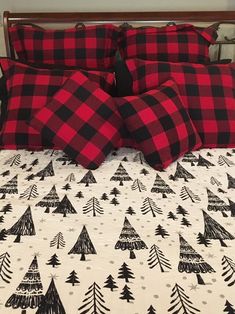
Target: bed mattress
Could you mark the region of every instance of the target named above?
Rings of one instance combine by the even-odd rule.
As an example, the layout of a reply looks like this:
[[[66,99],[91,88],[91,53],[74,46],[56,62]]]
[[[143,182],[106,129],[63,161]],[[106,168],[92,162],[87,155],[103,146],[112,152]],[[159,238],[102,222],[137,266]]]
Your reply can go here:
[[[189,153],[162,172],[157,172],[146,164],[141,153],[135,150],[123,149],[113,152],[98,170],[89,171],[77,165],[61,152],[49,150],[38,152],[22,151],[0,151],[0,313],[73,314],[77,313],[148,314],[154,313],[191,314],[200,312],[206,314],[235,313],[235,256],[235,149],[212,149]]]

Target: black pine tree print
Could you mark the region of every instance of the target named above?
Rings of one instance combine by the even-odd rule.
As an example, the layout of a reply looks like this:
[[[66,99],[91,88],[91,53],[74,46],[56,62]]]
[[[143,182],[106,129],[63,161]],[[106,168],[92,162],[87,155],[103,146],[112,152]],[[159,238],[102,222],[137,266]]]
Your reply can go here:
[[[169,261],[164,255],[162,251],[161,251],[159,247],[154,244],[154,245],[151,246],[149,255],[148,264],[151,269],[158,265],[159,265],[161,272],[164,272],[170,269],[171,269],[171,265]]]
[[[235,202],[231,201],[233,200],[228,199],[229,203],[230,210],[231,214],[231,217],[235,217]]]
[[[81,258],[80,259],[81,261],[85,261],[85,255],[92,254],[97,254],[95,248],[92,243],[86,228],[84,225],[83,228],[75,244],[72,249],[67,253],[70,254],[81,254]]]
[[[208,204],[207,210],[210,211],[220,211],[223,215],[224,211],[229,211],[230,209],[229,205],[226,205],[226,203],[207,188]]]
[[[181,215],[184,216],[189,215],[188,211],[185,209],[180,205],[176,208],[176,213]]]
[[[133,215],[135,215],[136,214],[134,210],[130,205],[126,211],[126,214]]]
[[[0,216],[0,223],[3,223],[4,221],[4,216],[2,216],[4,215]]]
[[[151,304],[150,306],[147,311],[148,311],[147,314],[157,314],[156,310],[155,309]]]
[[[128,250],[130,251],[130,259],[135,259],[136,257],[134,251],[134,250],[147,249],[147,248],[146,244],[142,241],[140,237],[132,226],[127,218],[125,216],[123,227],[121,233],[117,242],[115,246],[115,249]]]
[[[37,186],[34,184],[30,186],[22,193],[21,193],[19,198],[21,199],[26,198],[28,200],[33,199],[31,198],[35,198],[39,195],[37,191]]]
[[[38,307],[36,314],[66,314],[65,310],[57,290],[54,281],[54,280],[52,277],[50,284],[46,293]]]
[[[18,194],[18,177],[17,175],[15,176],[5,184],[1,187],[0,188],[0,193],[2,193],[3,194],[1,198],[4,199],[6,196],[6,194]]]
[[[225,303],[225,307],[223,311],[224,312],[226,312],[228,314],[235,314],[235,310],[232,304],[231,304],[227,299]]]
[[[152,186],[151,192],[160,193],[161,193],[163,198],[166,198],[167,196],[167,194],[175,194],[175,193],[165,182],[157,173],[156,176],[153,187]]]
[[[5,171],[0,174],[0,175],[4,177],[10,175],[10,171],[8,170]]]
[[[224,240],[231,240],[235,239],[235,237],[231,234],[222,226],[204,211],[203,210],[204,226],[204,237],[207,239],[215,239],[220,241],[221,246],[226,247],[227,247],[226,242],[225,244]]]
[[[188,179],[195,179],[195,177],[190,173],[178,162],[177,163],[176,170],[174,175],[170,177],[174,180],[176,180],[180,178],[183,178],[185,182],[188,182]]]
[[[84,304],[80,307],[79,308],[80,314],[88,314],[86,313],[95,314],[105,314],[105,313],[110,311],[111,310],[104,305],[105,303],[103,294],[101,293],[101,289],[98,284],[97,285],[95,281],[88,289],[88,290],[85,295],[86,296],[84,300],[83,301]]]
[[[56,156],[60,153],[58,152],[60,151],[50,149],[46,150],[44,154],[47,156],[48,155],[51,157]]]
[[[146,168],[142,168],[144,169],[141,169],[140,174],[143,174],[145,176],[150,173],[149,172]]]
[[[73,270],[70,274],[65,282],[67,283],[71,283],[73,287],[75,284],[79,284],[80,282],[76,272]]]
[[[132,179],[129,175],[126,170],[123,166],[122,163],[120,163],[116,171],[112,177],[111,177],[110,181],[119,181],[119,185],[121,186],[123,185],[123,181],[132,181]]]
[[[198,233],[198,237],[197,238],[198,242],[196,243],[201,244],[202,244],[206,246],[207,248],[210,244],[211,246],[211,243],[209,239],[206,239],[202,233]]]
[[[6,252],[0,255],[0,277],[4,282],[9,284],[12,277],[11,278],[12,271],[10,269],[11,265],[10,256],[8,252]]]
[[[122,193],[115,187],[110,191],[110,195],[114,195],[115,197],[115,198]]]
[[[204,260],[201,255],[196,252],[181,235],[179,235],[180,247],[180,260],[178,266],[178,271],[181,272],[192,273],[196,273],[197,279],[198,284],[205,284],[200,274],[201,273],[210,273],[215,272],[213,268],[207,263]]]
[[[89,200],[88,201],[84,207],[83,205],[83,213],[86,214],[91,212],[93,217],[97,216],[97,214],[99,215],[104,214],[104,212],[97,198],[95,197],[93,197]]]
[[[34,224],[33,220],[30,205],[19,219],[11,228],[7,230],[7,233],[11,235],[15,235],[17,236],[14,242],[20,242],[21,238],[21,236],[29,235],[30,236],[36,235]]]
[[[35,175],[33,174],[28,175],[25,179],[25,180],[30,181],[34,179]]]
[[[9,202],[8,204],[4,205],[0,211],[1,212],[5,213],[4,214],[4,215],[9,212],[12,212],[12,206]]]
[[[66,163],[70,161],[70,158],[65,154],[62,156],[57,158],[56,161],[58,161],[62,162],[62,165],[66,165]]]
[[[178,219],[176,215],[175,215],[171,210],[168,214],[167,218],[169,219],[176,220]]]
[[[66,178],[65,181],[72,182],[74,182],[76,180],[75,177],[74,173],[69,174]]]
[[[110,201],[110,205],[111,204],[115,206],[119,205],[119,203],[117,199],[115,198],[114,198]]]
[[[68,213],[69,214],[75,214],[77,213],[75,209],[68,198],[67,195],[65,195],[53,212],[54,213],[59,214],[63,214],[63,217],[66,217]]]
[[[133,160],[135,162],[139,162],[137,163],[143,164],[145,161],[144,156],[142,152],[138,152],[134,157]]]
[[[151,213],[153,217],[156,217],[156,214],[162,214],[162,211],[151,198],[147,197],[144,201],[142,206],[141,209],[142,214],[145,215],[149,213]]]
[[[235,165],[233,161],[232,161],[226,157],[222,155],[220,155],[218,159],[218,164],[221,166],[225,165],[229,167],[233,166]]]
[[[118,274],[118,278],[123,279],[125,279],[125,282],[129,282],[129,279],[133,279],[135,278],[133,273],[126,263],[124,262],[120,268]]]
[[[6,229],[2,229],[0,232],[0,241],[5,241],[7,237],[7,233]]]
[[[183,186],[180,193],[180,198],[181,196],[182,200],[190,199],[193,203],[197,201],[201,201],[200,197],[192,192],[188,187],[184,186]]]
[[[210,183],[213,185],[221,186],[222,185],[220,181],[218,181],[213,175],[210,180]]]
[[[60,231],[58,234],[57,233],[51,242],[50,240],[50,247],[54,247],[54,246],[58,249],[65,247],[65,243],[63,235]]]
[[[182,160],[182,162],[189,162],[191,165],[192,166],[196,165],[195,164],[198,160],[198,158],[191,152],[187,152],[189,153],[184,154],[184,156]]]
[[[84,198],[82,191],[81,191],[77,192],[78,193],[74,196],[80,198]]]
[[[119,287],[115,284],[117,283],[115,282],[113,277],[111,276],[113,275],[109,275],[106,280],[105,283],[104,287],[107,288],[108,288],[112,291],[117,288]]]
[[[11,307],[14,309],[19,308],[24,309],[24,310],[28,308],[35,309],[37,308],[43,299],[43,287],[41,281],[38,265],[37,257],[35,256],[32,261],[28,269],[21,282],[14,293],[12,294],[6,302],[5,306],[7,307]]]
[[[30,165],[34,167],[34,166],[38,165],[39,162],[38,159],[35,159],[35,161],[34,159]]]
[[[206,156],[213,157],[213,155],[209,152],[207,152]]]
[[[100,199],[106,201],[104,200],[109,200],[107,193],[103,193]]]
[[[136,190],[140,192],[145,191],[146,191],[146,188],[144,184],[138,179],[134,180],[134,181],[131,187],[132,190]]]
[[[172,290],[171,298],[172,298],[171,304],[173,304],[168,310],[168,312],[172,312],[172,314],[195,314],[196,312],[200,312],[200,310],[194,307],[193,304],[188,295],[186,295],[185,290],[180,286],[176,283]]]
[[[184,216],[181,221],[181,225],[188,227],[192,226],[190,225],[192,224],[188,221],[190,220],[187,220]]]
[[[43,169],[36,173],[35,176],[40,177],[40,180],[44,180],[45,177],[48,177],[56,175],[54,173],[53,164],[51,160],[48,165]]]
[[[18,166],[20,164],[21,160],[21,155],[19,154],[17,154],[7,160],[5,161],[4,165],[9,165],[10,167],[14,166]]]
[[[50,259],[48,261],[47,265],[50,265],[54,268],[56,266],[62,265],[61,264],[58,258],[57,254],[53,254],[55,255],[52,255]]]
[[[69,183],[68,183],[62,187],[62,189],[67,191],[72,189],[71,188],[71,187]]]
[[[121,293],[121,295],[120,299],[125,300],[129,303],[130,301],[136,299],[133,296],[133,294],[130,289],[127,285],[125,285]]]
[[[226,256],[223,256],[222,261],[223,271],[222,276],[224,277],[224,281],[226,282],[229,287],[234,285],[235,283],[235,262],[230,258]]]
[[[207,168],[207,169],[212,166],[216,166],[215,165],[200,155],[199,154],[197,166],[202,166]]]
[[[159,224],[157,228],[155,230],[155,235],[157,236],[159,235],[163,238],[167,237],[168,235],[169,237],[169,233]]]
[[[79,183],[84,183],[87,188],[90,185],[88,184],[97,183],[95,178],[91,170],[89,170],[80,181]]]
[[[42,200],[38,202],[35,206],[44,207],[46,207],[45,212],[45,213],[49,213],[50,211],[50,207],[56,207],[58,206],[60,202],[59,197],[57,193],[55,185],[54,184],[48,194],[44,196]]]
[[[231,176],[231,175],[227,173],[228,185],[228,189],[233,188],[231,189],[235,189],[235,178]]]

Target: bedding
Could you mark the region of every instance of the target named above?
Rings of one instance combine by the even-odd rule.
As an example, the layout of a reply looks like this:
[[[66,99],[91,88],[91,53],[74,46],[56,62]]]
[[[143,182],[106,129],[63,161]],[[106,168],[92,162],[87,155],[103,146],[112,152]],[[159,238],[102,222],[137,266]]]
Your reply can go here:
[[[79,166],[60,151],[47,150],[39,152],[2,150],[0,154],[1,181],[0,190],[1,201],[0,206],[0,313],[55,314],[94,313],[131,314],[176,313],[205,314],[234,313],[235,263],[235,149],[207,149],[187,154],[171,165],[163,172],[158,172],[147,165],[139,151],[124,148],[112,153],[101,167],[94,171],[87,170]]]

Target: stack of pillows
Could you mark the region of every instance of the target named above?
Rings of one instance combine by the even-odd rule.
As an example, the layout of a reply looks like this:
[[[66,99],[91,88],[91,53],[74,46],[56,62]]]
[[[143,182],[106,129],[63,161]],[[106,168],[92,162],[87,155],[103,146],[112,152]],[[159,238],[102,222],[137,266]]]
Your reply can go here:
[[[114,149],[125,146],[137,148],[142,151],[147,162],[155,169],[162,170],[185,153],[204,147],[210,148],[221,147],[235,147],[235,63],[211,64],[209,57],[209,46],[215,42],[217,34],[213,27],[199,28],[186,24],[162,27],[128,28],[119,28],[110,24],[78,27],[64,30],[45,30],[34,26],[16,25],[9,28],[12,44],[19,59],[0,58],[0,64],[3,74],[0,83],[0,91],[2,103],[1,116],[0,149],[21,149],[40,150],[44,148],[62,149],[66,154],[86,168],[95,169],[100,166],[110,152]],[[118,51],[122,60],[116,61]]]

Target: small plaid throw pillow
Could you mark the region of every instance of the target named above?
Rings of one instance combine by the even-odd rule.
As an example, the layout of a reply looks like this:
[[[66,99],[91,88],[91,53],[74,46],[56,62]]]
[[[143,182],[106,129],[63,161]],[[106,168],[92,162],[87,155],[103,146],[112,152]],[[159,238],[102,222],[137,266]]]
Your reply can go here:
[[[125,122],[128,129],[140,148],[144,154],[146,160],[151,166],[157,170],[161,170],[165,168],[185,153],[200,148],[201,144],[200,138],[188,114],[181,101],[177,86],[173,81],[169,80],[157,89],[149,91],[143,94],[135,96],[129,96],[121,98],[114,98],[117,104],[121,115]]]
[[[91,81],[82,73],[78,71],[68,78],[63,87],[56,93],[51,101],[34,115],[34,118],[30,121],[30,125],[42,134],[42,136],[52,142],[69,156],[84,167],[90,169],[95,169],[100,166],[107,156],[117,145],[120,141],[120,130],[123,124],[115,103],[110,95],[105,92],[95,83]]]

